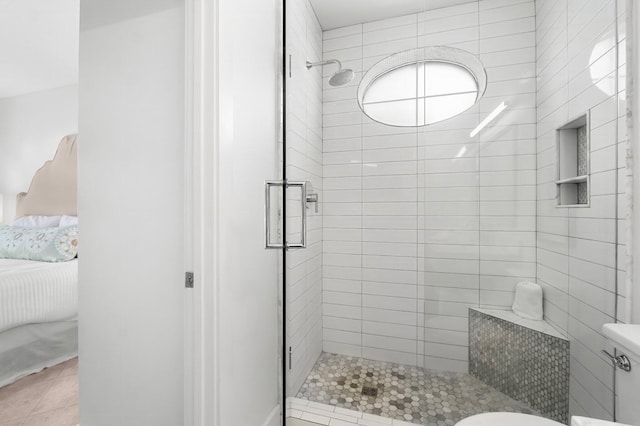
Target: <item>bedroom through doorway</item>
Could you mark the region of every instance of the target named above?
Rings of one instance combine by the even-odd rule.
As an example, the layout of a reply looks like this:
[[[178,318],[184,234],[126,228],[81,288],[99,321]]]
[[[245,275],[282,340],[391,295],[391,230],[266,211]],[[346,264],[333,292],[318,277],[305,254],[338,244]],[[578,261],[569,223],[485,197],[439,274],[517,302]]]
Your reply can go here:
[[[0,425],[9,426],[48,425],[75,426],[79,423],[78,346],[78,229],[77,176],[79,0],[0,0],[0,131]]]

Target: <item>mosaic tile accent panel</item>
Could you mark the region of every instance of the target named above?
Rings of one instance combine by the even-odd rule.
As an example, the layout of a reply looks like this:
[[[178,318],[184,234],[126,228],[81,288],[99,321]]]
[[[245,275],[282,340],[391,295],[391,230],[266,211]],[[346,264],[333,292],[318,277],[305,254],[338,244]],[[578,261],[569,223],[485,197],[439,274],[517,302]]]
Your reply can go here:
[[[327,353],[323,353],[320,357],[297,396],[298,398],[415,424],[434,426],[444,426],[453,425],[462,419],[478,413],[500,411],[517,412],[540,415],[527,405],[507,396],[466,373],[446,372]]]
[[[546,417],[567,424],[569,419],[569,341],[533,330],[493,316],[470,309],[469,314],[469,371],[471,375],[515,399],[534,408]]]
[[[581,176],[589,174],[589,167],[588,163],[589,155],[589,150],[587,134],[587,129],[586,125],[582,125],[576,129],[577,135],[577,176]]]
[[[577,134],[577,176],[589,175],[589,150],[587,132],[587,125],[576,128]],[[587,182],[577,184],[577,204],[588,204],[589,202]]]
[[[582,183],[578,183],[577,186],[577,203],[580,204],[589,204],[588,188],[587,184],[588,183],[584,182]]]

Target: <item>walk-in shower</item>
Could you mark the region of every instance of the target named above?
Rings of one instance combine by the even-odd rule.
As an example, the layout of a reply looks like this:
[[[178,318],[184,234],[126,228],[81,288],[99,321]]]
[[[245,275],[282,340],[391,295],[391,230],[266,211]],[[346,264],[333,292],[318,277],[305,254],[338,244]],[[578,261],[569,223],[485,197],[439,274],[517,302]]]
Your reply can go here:
[[[370,416],[423,425],[452,425],[470,415],[494,410],[529,413],[566,423],[569,413],[613,419],[613,369],[601,350],[608,348],[601,324],[624,320],[624,297],[617,284],[624,276],[624,189],[617,181],[624,175],[625,125],[625,63],[624,2],[609,0],[573,6],[565,0],[484,0],[424,2],[372,1],[359,13],[322,0],[286,0],[286,33],[285,180],[306,183],[317,193],[317,203],[304,207],[299,191],[290,190],[285,197],[286,237],[298,242],[302,218],[306,218],[306,249],[285,250],[283,368],[288,415],[327,424],[333,419],[349,422]],[[543,290],[544,320],[527,320],[512,310],[517,285]],[[560,194],[577,193],[576,203],[558,202]]]

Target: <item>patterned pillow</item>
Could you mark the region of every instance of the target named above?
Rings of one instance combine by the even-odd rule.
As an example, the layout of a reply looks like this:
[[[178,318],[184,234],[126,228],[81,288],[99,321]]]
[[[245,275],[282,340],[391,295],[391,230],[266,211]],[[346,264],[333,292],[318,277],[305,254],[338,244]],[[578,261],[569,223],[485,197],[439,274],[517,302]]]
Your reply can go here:
[[[55,227],[60,226],[62,216],[21,216],[13,219],[10,226],[19,227],[37,228],[50,227]]]
[[[20,259],[50,262],[61,262],[68,261],[76,257],[78,253],[78,226],[37,228],[15,227],[4,225],[0,225],[0,258]]]

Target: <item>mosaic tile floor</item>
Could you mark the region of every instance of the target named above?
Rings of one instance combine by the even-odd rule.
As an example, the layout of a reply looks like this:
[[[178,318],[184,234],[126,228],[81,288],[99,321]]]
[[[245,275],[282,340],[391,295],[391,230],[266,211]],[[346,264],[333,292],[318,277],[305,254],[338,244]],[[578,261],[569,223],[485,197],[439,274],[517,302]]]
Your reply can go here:
[[[318,360],[297,396],[299,398],[417,424],[432,426],[440,426],[453,425],[460,420],[469,416],[485,412],[504,411],[540,415],[532,409],[465,373],[445,372],[339,355],[323,353]]]

